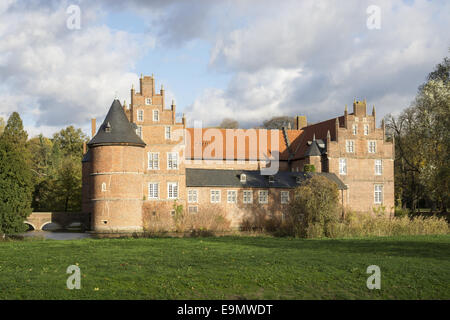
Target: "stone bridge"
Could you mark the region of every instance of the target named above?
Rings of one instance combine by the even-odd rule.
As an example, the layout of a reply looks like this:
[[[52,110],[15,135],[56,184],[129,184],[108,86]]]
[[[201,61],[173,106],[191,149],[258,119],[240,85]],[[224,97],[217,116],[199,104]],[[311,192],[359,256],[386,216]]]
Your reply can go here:
[[[27,224],[34,230],[43,230],[43,226],[44,227],[52,222],[57,229],[66,229],[71,227],[75,227],[79,226],[83,230],[89,230],[90,226],[90,219],[89,214],[85,213],[77,212],[34,212],[25,220],[25,224]]]

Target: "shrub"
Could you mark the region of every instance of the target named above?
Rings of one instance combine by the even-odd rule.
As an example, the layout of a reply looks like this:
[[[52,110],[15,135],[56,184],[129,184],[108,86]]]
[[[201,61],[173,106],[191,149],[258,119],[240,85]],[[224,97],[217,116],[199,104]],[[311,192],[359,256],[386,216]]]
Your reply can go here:
[[[291,223],[293,235],[303,237],[311,237],[319,235],[327,235],[327,225],[338,221],[341,211],[337,186],[335,183],[330,183],[330,180],[321,176],[313,176],[312,178],[305,181],[294,191],[294,197],[289,206],[287,223]]]

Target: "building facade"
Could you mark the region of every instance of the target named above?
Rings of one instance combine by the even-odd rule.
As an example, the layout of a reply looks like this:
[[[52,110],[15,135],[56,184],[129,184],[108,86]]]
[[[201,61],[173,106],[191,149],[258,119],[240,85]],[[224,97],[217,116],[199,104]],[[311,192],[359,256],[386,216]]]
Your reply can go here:
[[[92,229],[99,232],[124,231],[140,231],[152,225],[153,218],[162,215],[175,215],[177,206],[187,214],[197,214],[203,210],[222,211],[231,222],[231,227],[239,228],[244,220],[261,213],[283,215],[297,185],[314,175],[322,175],[337,184],[343,206],[357,211],[370,212],[375,208],[383,207],[388,213],[394,210],[393,142],[386,141],[384,123],[379,129],[376,125],[375,107],[369,115],[365,101],[354,101],[352,114],[345,108],[345,115],[308,126],[305,116],[297,116],[295,128],[285,128],[281,130],[247,129],[187,128],[185,116],[177,120],[175,102],[166,108],[163,88],[156,92],[154,76],[141,76],[139,92],[132,88],[130,106],[115,99],[104,121],[97,131],[93,123],[93,137],[83,158],[83,211],[91,214]],[[303,172],[305,165],[314,165],[315,173]]]

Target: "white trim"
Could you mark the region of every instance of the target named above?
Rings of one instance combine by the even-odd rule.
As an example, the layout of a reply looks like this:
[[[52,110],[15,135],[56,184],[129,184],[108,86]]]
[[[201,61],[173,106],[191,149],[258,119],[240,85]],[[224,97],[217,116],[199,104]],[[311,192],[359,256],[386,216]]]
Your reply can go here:
[[[243,203],[245,204],[249,204],[253,203],[253,190],[243,190]],[[249,200],[246,201],[245,193],[246,195],[246,193],[250,195]]]
[[[152,112],[152,118],[153,122],[158,122],[160,121],[159,110],[155,109],[153,109]],[[156,113],[156,117],[155,116]],[[156,118],[156,120],[154,119]]]
[[[288,191],[280,191],[280,203],[283,204],[288,204],[290,200],[290,192]],[[287,198],[284,202],[283,199],[283,195],[286,195],[287,193]]]
[[[198,203],[198,189],[188,189],[188,203]],[[190,192],[195,193],[195,195],[191,195],[189,194]]]
[[[237,203],[237,199],[238,195],[237,190],[227,190],[227,203]],[[234,194],[235,195],[231,195],[231,201],[230,198],[230,194]]]
[[[167,199],[178,199],[179,195],[179,191],[178,182],[167,182]],[[173,195],[174,192],[173,187],[174,186],[176,186],[176,196]],[[172,186],[172,196],[170,196],[170,186]]]
[[[261,204],[268,204],[269,200],[269,194],[268,190],[259,190],[258,193],[258,202]],[[264,194],[265,192],[265,197],[266,199],[262,201],[261,200],[262,194]]]
[[[150,151],[146,154],[148,154],[147,161],[147,170],[155,170],[159,170],[160,168],[160,153],[158,152],[152,152]],[[157,156],[157,168],[155,169],[154,166],[154,157],[155,153]],[[152,156],[152,167],[150,167],[150,153]]]
[[[211,189],[210,192],[210,203],[220,203],[221,201],[221,190],[215,189]],[[219,193],[213,196],[213,192],[216,193],[216,192]],[[218,195],[218,199],[216,199],[217,197]],[[214,196],[214,200],[213,198]]]
[[[159,186],[159,182],[148,182],[147,188],[148,198],[150,200],[155,200],[160,198]],[[151,194],[150,189],[150,185],[155,186],[156,184],[156,197],[154,196],[155,192],[152,188],[153,194]]]

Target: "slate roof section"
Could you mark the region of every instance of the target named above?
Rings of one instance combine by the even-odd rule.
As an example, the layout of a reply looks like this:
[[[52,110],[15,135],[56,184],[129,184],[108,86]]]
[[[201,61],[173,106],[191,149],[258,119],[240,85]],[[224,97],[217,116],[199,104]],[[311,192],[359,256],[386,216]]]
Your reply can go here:
[[[90,162],[91,160],[91,152],[88,148],[88,151],[83,155],[82,162]]]
[[[321,152],[317,143],[316,140],[313,140],[305,153],[305,157],[310,156],[321,156]]]
[[[186,187],[234,187],[238,188],[242,187],[257,188],[294,188],[298,186],[297,177],[299,177],[301,182],[315,175],[320,175],[325,177],[336,183],[338,185],[338,189],[343,190],[347,189],[346,185],[333,173],[322,173],[298,172],[280,171],[274,175],[274,182],[269,182],[269,176],[265,175],[261,175],[259,170],[232,170],[210,169],[202,169],[186,168]],[[242,173],[246,174],[246,181],[244,184],[240,180],[240,176]]]
[[[116,99],[113,102],[104,121],[100,127],[97,133],[88,144],[89,147],[108,145],[130,145],[134,146],[145,147],[145,142],[135,133],[136,125],[130,122],[126,116],[120,101]]]

